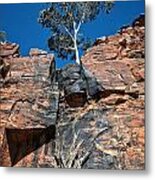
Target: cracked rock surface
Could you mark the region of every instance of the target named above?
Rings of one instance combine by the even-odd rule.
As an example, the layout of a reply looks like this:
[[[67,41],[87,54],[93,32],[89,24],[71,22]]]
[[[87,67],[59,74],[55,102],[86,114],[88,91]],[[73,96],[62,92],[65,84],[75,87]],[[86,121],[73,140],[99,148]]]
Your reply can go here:
[[[38,49],[31,49],[30,53],[31,57],[19,57],[19,51],[9,51],[18,45],[9,43],[6,47],[0,47],[0,56],[6,63],[11,64],[11,77],[8,73],[5,79],[0,77],[0,166],[31,167],[73,168],[108,169],[144,169],[145,165],[145,121],[144,117],[145,99],[144,85],[145,79],[145,62],[144,39],[145,35],[144,20],[144,15],[142,15],[133,22],[131,26],[122,27],[117,34],[103,38],[97,39],[93,46],[86,51],[82,59],[84,70],[82,73],[78,65],[69,65],[57,71],[54,69],[54,57],[46,52]]]

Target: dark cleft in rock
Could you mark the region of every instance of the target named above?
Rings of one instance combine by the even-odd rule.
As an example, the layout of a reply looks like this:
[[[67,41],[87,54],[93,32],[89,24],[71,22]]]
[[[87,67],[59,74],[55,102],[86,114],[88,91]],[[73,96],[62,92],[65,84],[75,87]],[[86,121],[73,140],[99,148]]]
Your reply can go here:
[[[67,94],[65,98],[66,98],[66,102],[68,103],[70,107],[80,107],[84,106],[84,105],[86,102],[86,92],[85,91],[82,91],[78,92]]]
[[[72,84],[68,86],[67,86],[64,88],[65,92],[65,98],[68,104],[72,107],[76,107],[83,106],[87,100],[86,87],[85,82],[81,79],[79,79]]]

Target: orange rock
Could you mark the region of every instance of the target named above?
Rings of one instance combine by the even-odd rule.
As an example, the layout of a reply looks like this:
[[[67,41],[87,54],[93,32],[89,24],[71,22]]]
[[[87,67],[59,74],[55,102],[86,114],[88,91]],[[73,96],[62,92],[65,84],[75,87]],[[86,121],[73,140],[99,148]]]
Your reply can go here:
[[[140,127],[144,126],[144,122],[143,119],[135,119],[137,118],[133,119],[129,122],[126,124],[130,127]]]

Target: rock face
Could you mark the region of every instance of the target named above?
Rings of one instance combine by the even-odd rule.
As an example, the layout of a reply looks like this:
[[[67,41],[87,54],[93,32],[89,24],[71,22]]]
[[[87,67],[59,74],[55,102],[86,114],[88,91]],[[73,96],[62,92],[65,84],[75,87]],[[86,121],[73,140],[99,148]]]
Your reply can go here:
[[[122,169],[144,169],[144,148],[145,144],[144,139],[144,111],[145,103],[144,101],[145,97],[144,86],[145,74],[144,70],[145,66],[144,41],[145,33],[144,23],[145,25],[145,18],[143,14],[134,21],[132,26],[124,27],[115,35],[111,36],[101,39],[95,43],[93,47],[88,50],[82,59],[84,65],[97,79],[101,83],[104,88],[104,93],[105,91],[108,97],[101,98],[97,105],[103,106],[109,108],[113,109],[108,113],[107,117],[112,124],[113,130],[111,138],[110,149],[111,151],[116,150],[118,154],[119,166]]]
[[[102,86],[97,82],[96,78],[84,69],[80,69],[82,68],[78,65],[76,64],[69,64],[59,72],[58,79],[60,89],[64,89],[65,99],[70,106],[71,107],[81,107],[89,100],[87,99],[91,99],[98,98],[95,96],[99,96],[100,92],[104,91],[103,90]]]
[[[82,58],[83,70],[77,65],[68,65],[59,70],[55,70],[55,62],[53,56],[36,49],[30,50],[30,57],[12,59],[1,57],[6,64],[10,64],[11,76],[7,75],[5,79],[1,79],[0,91],[1,95],[0,104],[0,115],[1,119],[0,124],[0,165],[4,166],[29,167],[83,168],[102,169],[144,169],[144,148],[145,144],[144,123],[144,83],[145,77],[144,72],[145,58],[144,49],[144,16],[142,15],[133,22],[132,26],[122,27],[120,31],[115,35],[98,39]]]
[[[83,168],[116,169],[117,165],[116,157],[109,154],[105,153],[97,147],[100,143],[100,136],[104,137],[110,132],[111,128],[109,123],[106,117],[106,112],[102,109],[96,109],[91,107],[74,109],[63,107],[64,103],[60,103],[60,110],[63,110],[63,115],[61,112],[59,117],[58,126],[56,146],[56,157],[58,157],[58,167],[69,168]]]
[[[36,48],[31,48],[29,54],[30,57],[37,56],[44,56],[45,54],[45,57],[48,53],[46,51]]]
[[[5,62],[2,57],[1,59],[0,57],[0,78],[5,79],[7,76],[10,70],[10,64],[6,63]]]
[[[6,42],[8,43],[0,43],[0,57],[7,58],[18,57],[19,55],[19,45],[14,43],[13,44],[11,43]]]
[[[32,152],[55,137],[55,128],[57,117],[59,95],[58,86],[57,82],[52,89],[50,78],[48,78],[49,74],[49,68],[50,64],[53,60],[48,57],[40,59],[38,57],[34,59],[28,57],[26,58],[15,58],[11,59],[11,73],[11,77],[7,77],[5,83],[1,82],[1,86],[0,93],[1,97],[0,102],[0,115],[1,119],[0,126],[1,131],[5,131],[5,135],[1,143],[1,164],[4,166],[14,165],[25,156]],[[5,59],[5,62],[9,63],[10,61]]]

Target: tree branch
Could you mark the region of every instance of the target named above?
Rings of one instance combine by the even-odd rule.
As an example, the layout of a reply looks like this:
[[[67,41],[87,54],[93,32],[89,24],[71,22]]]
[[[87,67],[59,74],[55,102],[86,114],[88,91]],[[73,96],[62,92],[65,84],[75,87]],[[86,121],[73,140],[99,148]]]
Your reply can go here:
[[[73,50],[74,52],[75,48],[74,47],[70,47],[69,45],[69,47],[63,46],[58,46],[61,48],[67,50]]]
[[[65,30],[69,35],[72,39],[74,42],[74,38],[73,35],[69,32],[68,28],[63,25],[63,27]]]
[[[76,32],[77,34],[81,26],[82,22],[80,21],[76,30]]]
[[[80,29],[81,25],[83,22],[85,15],[85,13],[83,13],[81,20],[80,20],[78,25],[76,29],[76,33],[78,33],[79,29]]]
[[[76,35],[77,34],[76,27],[76,23],[77,22],[73,21],[73,25],[74,33],[74,40]]]

